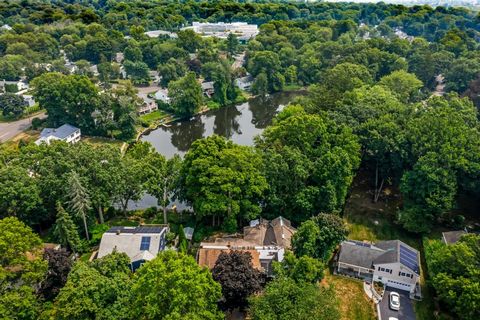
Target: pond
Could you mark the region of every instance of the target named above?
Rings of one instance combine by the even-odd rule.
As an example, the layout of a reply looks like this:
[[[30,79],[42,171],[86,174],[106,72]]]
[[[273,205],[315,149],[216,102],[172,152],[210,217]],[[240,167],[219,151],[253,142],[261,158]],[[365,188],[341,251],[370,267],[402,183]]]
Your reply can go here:
[[[223,136],[238,144],[248,146],[253,145],[254,137],[260,134],[269,125],[276,114],[284,108],[294,97],[300,94],[297,92],[286,92],[282,93],[276,93],[264,98],[252,98],[247,102],[242,104],[209,111],[201,115],[195,116],[188,120],[175,122],[167,126],[162,126],[143,136],[140,140],[150,142],[158,152],[167,158],[171,158],[176,154],[183,156],[188,150],[195,140],[215,134]],[[153,196],[145,195],[139,202],[129,204],[129,209],[138,209],[145,208],[157,205],[157,200]],[[178,210],[182,210],[183,205],[176,203]]]

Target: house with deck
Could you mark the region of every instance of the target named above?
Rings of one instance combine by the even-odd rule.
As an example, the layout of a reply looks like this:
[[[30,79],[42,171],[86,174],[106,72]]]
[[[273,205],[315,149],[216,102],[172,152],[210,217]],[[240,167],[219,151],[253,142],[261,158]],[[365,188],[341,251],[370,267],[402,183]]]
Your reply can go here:
[[[111,228],[103,234],[98,252],[97,258],[101,258],[115,251],[126,254],[130,258],[132,271],[136,270],[144,263],[153,259],[162,251],[166,250],[166,235],[169,230],[168,225],[143,225],[138,227],[118,226]]]
[[[272,265],[273,261],[283,261],[285,250],[289,249],[291,245],[291,239],[296,230],[287,219],[280,216],[270,221],[265,219],[252,220],[249,225],[244,228],[242,235],[227,235],[208,242],[202,242],[197,253],[197,262],[201,265],[209,268],[213,268],[219,256],[223,252],[237,251],[248,252],[252,255],[252,263],[254,267],[271,275],[272,273]]]
[[[335,258],[335,273],[356,277],[369,282],[376,281],[381,282],[388,287],[409,292],[411,298],[421,298],[420,285],[420,255],[418,251],[399,240],[380,241],[374,244],[366,242],[347,240],[341,243],[340,248]]]
[[[155,111],[158,110],[158,106],[155,100],[149,97],[147,94],[142,93],[137,96],[142,100],[142,104],[138,107],[137,112],[140,115],[147,114]]]

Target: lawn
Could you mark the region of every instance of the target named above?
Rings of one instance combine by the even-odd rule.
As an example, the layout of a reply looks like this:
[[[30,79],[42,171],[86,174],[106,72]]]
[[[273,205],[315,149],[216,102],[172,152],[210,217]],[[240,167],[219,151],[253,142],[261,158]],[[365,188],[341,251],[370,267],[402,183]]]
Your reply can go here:
[[[154,122],[162,120],[168,118],[170,115],[160,110],[156,110],[156,111],[140,116],[140,119],[145,122],[149,125],[153,124]]]
[[[110,145],[117,146],[119,147],[120,149],[123,144],[123,141],[104,137],[94,137],[82,136],[81,140],[90,144],[97,145],[112,144]]]
[[[339,306],[341,314],[341,320],[369,320],[376,319],[376,315],[374,303],[368,298],[363,289],[363,282],[359,280],[328,274],[327,274],[322,282],[334,286],[334,289],[339,300]]]

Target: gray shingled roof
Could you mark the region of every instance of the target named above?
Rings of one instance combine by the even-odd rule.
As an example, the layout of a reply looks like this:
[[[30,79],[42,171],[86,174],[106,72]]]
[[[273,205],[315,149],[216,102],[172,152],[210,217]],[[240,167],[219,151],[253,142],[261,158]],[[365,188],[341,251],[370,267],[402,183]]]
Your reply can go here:
[[[381,241],[375,244],[375,246],[383,250],[384,250],[384,254],[383,254],[373,261],[376,264],[394,263],[399,261],[399,258],[398,249],[400,241],[398,240],[390,240],[386,241]]]
[[[58,138],[59,139],[64,139],[79,130],[79,129],[73,126],[68,124],[64,124],[58,128],[44,128],[41,132],[40,137],[42,138],[50,136],[54,136]]]
[[[371,269],[373,264],[373,261],[384,253],[384,251],[367,244],[362,243],[353,241],[344,241],[341,245],[341,247],[338,261],[339,262]]]

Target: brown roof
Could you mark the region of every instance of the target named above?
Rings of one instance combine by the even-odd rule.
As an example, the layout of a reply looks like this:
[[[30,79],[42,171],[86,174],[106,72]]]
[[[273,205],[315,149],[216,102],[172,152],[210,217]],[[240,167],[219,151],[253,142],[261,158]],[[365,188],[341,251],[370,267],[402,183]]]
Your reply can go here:
[[[244,239],[252,242],[259,246],[267,246],[276,245],[281,246],[287,248],[291,248],[291,239],[296,230],[296,229],[292,227],[290,221],[282,217],[278,217],[270,221],[261,218],[256,226],[252,226],[244,227]]]
[[[200,248],[198,254],[198,261],[199,265],[208,267],[210,270],[214,267],[217,260],[219,256],[222,252],[229,252],[233,249],[218,249],[204,248]],[[249,252],[252,256],[252,263],[255,268],[260,270],[261,266],[259,256],[259,252],[253,249],[246,250],[238,250],[244,252]]]

